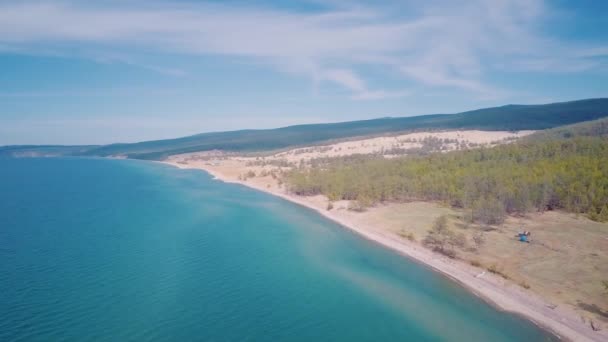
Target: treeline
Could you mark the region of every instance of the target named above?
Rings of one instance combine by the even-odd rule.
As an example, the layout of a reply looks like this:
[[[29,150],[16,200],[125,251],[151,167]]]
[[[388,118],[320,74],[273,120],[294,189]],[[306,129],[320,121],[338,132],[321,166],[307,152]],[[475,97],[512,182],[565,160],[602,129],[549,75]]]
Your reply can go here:
[[[310,168],[297,168],[286,175],[285,180],[292,192],[302,195],[324,194],[331,200],[355,200],[358,206],[366,207],[378,202],[422,200],[440,201],[455,207],[470,209],[471,220],[489,224],[501,223],[506,214],[523,214],[533,210],[540,211],[558,209],[584,214],[596,221],[608,221],[608,139],[595,136],[572,136],[567,138],[530,139],[515,143],[496,147],[393,159],[386,159],[376,156],[360,156],[348,158],[336,158]]]

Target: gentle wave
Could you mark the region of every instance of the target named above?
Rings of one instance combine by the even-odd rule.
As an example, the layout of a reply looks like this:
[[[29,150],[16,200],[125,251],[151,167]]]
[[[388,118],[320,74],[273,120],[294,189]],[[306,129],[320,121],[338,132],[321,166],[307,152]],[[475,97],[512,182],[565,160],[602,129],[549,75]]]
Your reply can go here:
[[[4,341],[114,341],[121,340],[146,341],[195,340],[224,341],[397,340],[542,341],[554,338],[523,319],[498,311],[443,277],[360,238],[311,212],[272,197],[240,187],[213,181],[201,172],[177,170],[161,165],[123,160],[77,159],[21,159],[0,161],[0,339]]]

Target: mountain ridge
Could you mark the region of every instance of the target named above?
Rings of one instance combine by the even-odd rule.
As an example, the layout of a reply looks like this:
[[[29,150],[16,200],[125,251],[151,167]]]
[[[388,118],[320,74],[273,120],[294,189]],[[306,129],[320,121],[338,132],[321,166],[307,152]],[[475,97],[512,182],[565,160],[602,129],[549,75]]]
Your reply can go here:
[[[526,105],[509,104],[497,107],[484,108],[452,114],[432,114],[404,117],[392,117],[331,123],[304,124],[268,129],[246,129],[231,131],[202,133],[178,138],[127,143],[120,143],[97,146],[61,146],[45,145],[43,149],[25,145],[0,147],[0,154],[32,153],[50,150],[61,155],[88,156],[125,156],[129,158],[158,160],[176,154],[212,150],[220,150],[240,152],[251,152],[278,149],[362,136],[378,135],[420,130],[470,129],[515,131],[522,130],[539,130],[592,120],[608,116],[608,98],[596,98],[546,104]]]

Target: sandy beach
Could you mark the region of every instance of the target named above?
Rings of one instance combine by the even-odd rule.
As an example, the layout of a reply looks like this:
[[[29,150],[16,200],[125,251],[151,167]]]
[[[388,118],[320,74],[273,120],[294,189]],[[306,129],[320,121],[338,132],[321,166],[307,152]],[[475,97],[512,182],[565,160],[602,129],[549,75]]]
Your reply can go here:
[[[196,162],[177,162],[173,160],[162,162],[183,169],[199,169],[207,172],[220,181],[239,184],[277,196],[313,210],[344,227],[353,231],[368,239],[397,252],[411,259],[426,265],[458,282],[480,297],[503,310],[521,315],[546,329],[551,331],[562,339],[572,341],[608,341],[608,335],[606,330],[594,331],[581,318],[575,311],[563,306],[557,306],[532,293],[506,281],[502,278],[461,261],[448,258],[433,252],[419,245],[369,223],[358,219],[347,210],[327,210],[327,200],[318,196],[310,197],[302,197],[289,194],[279,187],[251,180],[247,181],[239,180],[237,174],[230,174],[226,172],[221,172],[217,166]]]

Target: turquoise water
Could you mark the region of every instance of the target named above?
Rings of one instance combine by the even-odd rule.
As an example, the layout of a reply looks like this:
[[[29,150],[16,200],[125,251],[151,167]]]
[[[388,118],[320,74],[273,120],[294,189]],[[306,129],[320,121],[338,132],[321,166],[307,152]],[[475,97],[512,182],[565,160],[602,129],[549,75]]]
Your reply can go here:
[[[159,164],[131,161],[92,159],[0,159],[0,341],[191,341],[545,341],[553,338],[529,322],[494,309],[444,277],[361,238],[304,208],[243,187],[216,182],[203,172],[179,170]]]

